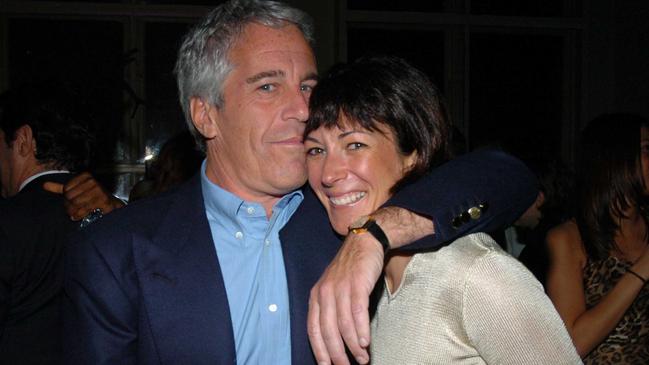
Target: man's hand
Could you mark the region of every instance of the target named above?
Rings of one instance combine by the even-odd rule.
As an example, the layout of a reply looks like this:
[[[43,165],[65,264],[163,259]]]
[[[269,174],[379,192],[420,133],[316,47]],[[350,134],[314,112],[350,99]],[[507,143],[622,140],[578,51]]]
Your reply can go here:
[[[43,188],[48,191],[58,194],[63,194],[65,201],[64,205],[68,214],[72,220],[77,221],[82,219],[94,210],[98,208],[102,210],[102,214],[106,214],[125,205],[122,201],[108,193],[94,178],[91,174],[85,172],[76,176],[64,185],[52,182],[47,182],[43,184]]]
[[[348,235],[337,255],[311,291],[307,326],[310,342],[317,360],[319,364],[349,364],[345,349],[345,344],[358,363],[364,364],[369,361],[368,347],[370,342],[369,313],[369,297],[383,269],[384,261],[384,254],[380,243],[369,233]],[[434,233],[434,226],[431,220],[401,208],[389,207],[380,209],[372,215],[389,239],[391,248],[398,247]]]
[[[338,253],[311,291],[307,324],[310,342],[319,363],[349,364],[345,350],[345,343],[359,363],[364,364],[369,361],[368,347],[370,338],[369,319],[369,296],[383,269],[384,254],[380,244],[369,234],[351,234],[346,239]]]

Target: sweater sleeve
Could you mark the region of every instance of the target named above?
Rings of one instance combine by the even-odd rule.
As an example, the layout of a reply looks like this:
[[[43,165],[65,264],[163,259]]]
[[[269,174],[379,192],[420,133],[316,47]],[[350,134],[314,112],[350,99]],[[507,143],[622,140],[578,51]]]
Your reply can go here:
[[[463,323],[468,337],[483,359],[489,364],[578,364],[582,363],[574,347],[568,332],[550,300],[544,292],[541,284],[517,260],[501,251],[493,250],[476,259],[469,270],[463,297]]]

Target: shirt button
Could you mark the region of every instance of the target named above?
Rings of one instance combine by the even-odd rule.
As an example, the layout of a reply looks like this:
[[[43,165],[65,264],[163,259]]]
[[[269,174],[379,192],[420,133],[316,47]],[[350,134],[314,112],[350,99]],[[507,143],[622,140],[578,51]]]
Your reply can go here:
[[[235,236],[237,239],[241,239],[243,237],[243,233],[239,231],[240,232],[236,232],[235,235]]]
[[[254,207],[248,207],[247,209],[247,213],[250,215],[252,215],[255,211]]]
[[[271,240],[267,239],[265,241],[265,245],[268,246],[269,246],[271,242],[269,241]]]
[[[268,306],[268,310],[271,312],[276,312],[278,308],[279,307],[275,304],[271,304]]]

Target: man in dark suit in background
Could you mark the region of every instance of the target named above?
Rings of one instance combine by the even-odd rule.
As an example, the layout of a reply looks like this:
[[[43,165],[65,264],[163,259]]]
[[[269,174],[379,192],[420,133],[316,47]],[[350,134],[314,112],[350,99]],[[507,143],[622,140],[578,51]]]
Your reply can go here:
[[[56,364],[60,362],[61,342],[60,296],[62,292],[64,243],[68,234],[79,225],[71,221],[63,208],[63,200],[60,196],[44,191],[42,185],[44,181],[67,182],[72,176],[70,172],[88,168],[90,153],[90,139],[86,128],[74,119],[76,98],[58,84],[48,82],[21,87],[0,95],[0,178],[3,198],[0,202],[0,364]]]

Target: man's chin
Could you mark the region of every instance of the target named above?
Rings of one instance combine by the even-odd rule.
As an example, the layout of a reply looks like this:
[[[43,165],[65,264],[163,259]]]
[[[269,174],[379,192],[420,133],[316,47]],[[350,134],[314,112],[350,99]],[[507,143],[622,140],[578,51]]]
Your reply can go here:
[[[304,176],[300,174],[295,176],[287,176],[285,175],[280,178],[275,185],[277,191],[276,195],[281,196],[302,188],[305,184],[307,180],[305,174]]]

